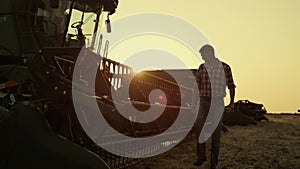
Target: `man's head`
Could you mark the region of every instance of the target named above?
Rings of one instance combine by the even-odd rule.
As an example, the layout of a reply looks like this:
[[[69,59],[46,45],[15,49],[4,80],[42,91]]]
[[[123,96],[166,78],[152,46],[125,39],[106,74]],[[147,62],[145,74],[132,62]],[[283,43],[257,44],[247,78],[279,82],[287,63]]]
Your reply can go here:
[[[203,46],[202,46],[200,50],[199,49],[199,53],[201,54],[203,60],[208,60],[215,59],[214,49],[211,45],[207,44]]]

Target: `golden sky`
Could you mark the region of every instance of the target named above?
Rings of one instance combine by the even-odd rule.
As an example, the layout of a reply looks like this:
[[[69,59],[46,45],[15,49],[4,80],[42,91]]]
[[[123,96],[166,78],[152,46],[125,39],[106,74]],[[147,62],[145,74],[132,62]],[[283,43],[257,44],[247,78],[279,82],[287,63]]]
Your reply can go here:
[[[135,14],[150,12],[169,14],[181,18],[193,25],[202,32],[215,47],[219,56],[219,59],[227,63],[231,66],[236,86],[236,100],[245,99],[264,104],[268,112],[296,112],[300,107],[300,0],[228,0],[224,1],[218,0],[184,0],[174,0],[170,1],[164,0],[120,0],[116,13],[110,17],[113,29],[113,22],[121,18]],[[204,62],[200,59],[195,59],[195,55],[183,47],[179,50],[170,47],[170,44],[184,46],[179,42],[163,37],[157,37],[154,35],[146,35],[143,37],[133,37],[128,40],[132,46],[128,46],[122,50],[122,54],[114,52],[110,52],[112,59],[117,57],[112,55],[114,54],[119,56],[140,51],[142,47],[140,42],[156,41],[155,45],[164,44],[168,41],[167,45],[159,45],[171,53],[175,53],[178,55],[182,55],[182,59],[186,59],[190,68],[196,68],[200,64]],[[122,49],[115,47],[119,51]]]

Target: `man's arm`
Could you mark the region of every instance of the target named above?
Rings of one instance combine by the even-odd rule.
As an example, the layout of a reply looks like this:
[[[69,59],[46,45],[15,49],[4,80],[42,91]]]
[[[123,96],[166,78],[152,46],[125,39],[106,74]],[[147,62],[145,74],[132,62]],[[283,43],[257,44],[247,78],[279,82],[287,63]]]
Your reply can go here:
[[[191,108],[193,112],[194,111],[196,110],[196,107],[199,95],[197,91],[198,90],[198,86],[197,83],[194,83],[192,94]]]
[[[234,110],[234,105],[235,91],[235,87],[236,87],[234,83],[231,70],[230,66],[224,63],[223,65],[225,69],[224,68],[226,79],[226,84],[228,87],[230,94],[230,102],[228,106],[229,108],[229,112],[235,111]]]
[[[235,87],[231,87],[230,89],[229,87],[230,95],[230,101],[229,108],[229,112],[233,112],[234,110],[234,105],[235,91]]]

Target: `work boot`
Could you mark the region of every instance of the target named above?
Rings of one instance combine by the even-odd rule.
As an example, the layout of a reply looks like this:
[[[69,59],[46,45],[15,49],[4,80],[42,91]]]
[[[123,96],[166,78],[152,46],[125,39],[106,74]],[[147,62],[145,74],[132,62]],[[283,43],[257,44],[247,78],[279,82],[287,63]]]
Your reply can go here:
[[[206,158],[204,159],[200,160],[202,159],[197,159],[193,164],[196,166],[200,166],[205,162],[208,160]]]

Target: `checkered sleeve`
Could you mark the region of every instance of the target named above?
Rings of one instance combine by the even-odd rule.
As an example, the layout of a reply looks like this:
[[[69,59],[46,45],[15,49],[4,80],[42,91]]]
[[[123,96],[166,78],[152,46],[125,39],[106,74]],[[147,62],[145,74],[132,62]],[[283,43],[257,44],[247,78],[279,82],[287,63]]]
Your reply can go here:
[[[231,69],[230,66],[225,63],[223,63],[224,71],[225,69],[226,84],[229,89],[231,88],[235,88],[236,86],[234,83],[234,82]]]
[[[211,96],[211,86],[209,76],[204,65],[205,64],[201,64],[198,69],[197,74],[196,83],[197,81],[200,96],[212,97]]]

